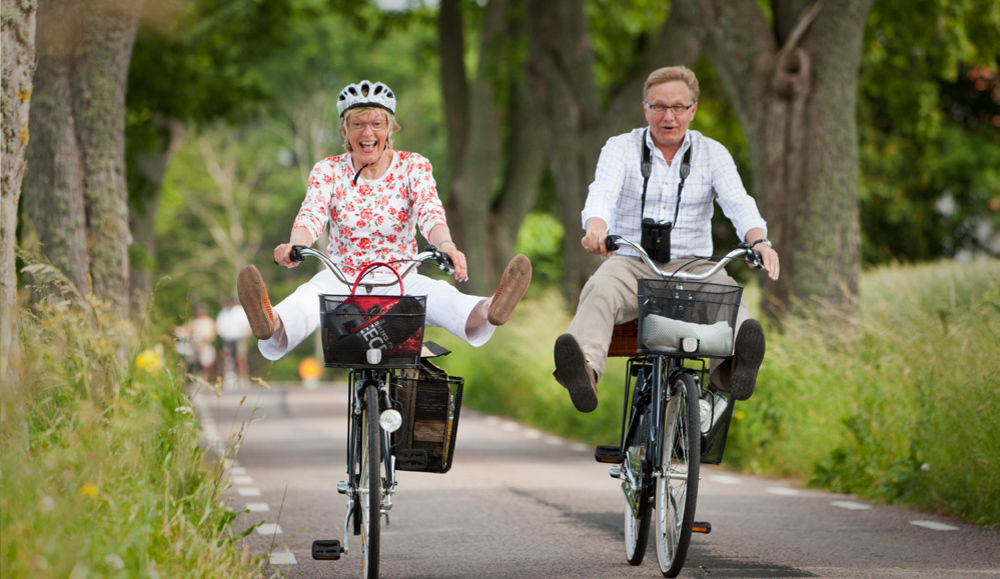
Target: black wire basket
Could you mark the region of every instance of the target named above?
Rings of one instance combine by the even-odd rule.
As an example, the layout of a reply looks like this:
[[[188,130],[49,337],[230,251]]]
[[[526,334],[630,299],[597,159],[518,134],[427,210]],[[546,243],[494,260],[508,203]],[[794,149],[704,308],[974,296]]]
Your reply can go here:
[[[320,302],[322,346],[326,366],[354,368],[412,368],[418,366],[423,340],[426,306],[426,296],[342,295],[321,294]],[[373,349],[381,351],[381,359],[376,363],[369,363],[368,352]]]
[[[735,325],[743,290],[740,286],[673,279],[638,279],[638,294],[639,334],[638,345],[640,352],[659,353],[696,357],[728,357],[732,355]]]

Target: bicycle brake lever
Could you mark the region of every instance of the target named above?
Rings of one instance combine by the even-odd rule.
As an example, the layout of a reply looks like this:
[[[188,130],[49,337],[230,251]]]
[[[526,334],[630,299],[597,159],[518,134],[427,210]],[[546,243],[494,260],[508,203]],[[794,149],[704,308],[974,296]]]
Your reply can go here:
[[[608,235],[605,239],[605,247],[607,251],[612,252],[616,251],[620,248],[616,242],[616,240],[620,237],[615,235]]]

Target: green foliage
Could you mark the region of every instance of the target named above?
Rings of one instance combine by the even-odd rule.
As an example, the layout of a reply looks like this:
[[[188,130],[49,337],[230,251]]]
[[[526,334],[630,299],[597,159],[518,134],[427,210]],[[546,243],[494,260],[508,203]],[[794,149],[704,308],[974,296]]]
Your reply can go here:
[[[2,425],[0,464],[0,538],[5,577],[130,576],[194,576],[217,577],[248,576],[260,571],[230,535],[229,524],[235,516],[221,498],[221,470],[207,472],[198,440],[198,425],[177,366],[157,343],[142,353],[127,324],[114,324],[103,314],[80,314],[62,305],[42,302],[20,314],[22,348],[31,354],[19,370],[26,391],[3,400],[7,418]]]
[[[989,0],[926,0],[916,3],[876,2],[868,20],[866,43],[860,74],[860,144],[863,256],[865,263],[886,263],[896,260],[915,261],[984,250],[996,256],[997,247],[990,247],[990,237],[1000,224],[1000,176],[997,172],[1000,138],[997,112],[1000,102],[1000,4]]]
[[[595,60],[594,75],[601,94],[607,96],[642,64],[645,53],[651,46],[669,11],[669,6],[660,0],[635,0],[628,2],[617,0],[589,0],[583,4]],[[636,95],[636,100],[640,100],[640,95]]]

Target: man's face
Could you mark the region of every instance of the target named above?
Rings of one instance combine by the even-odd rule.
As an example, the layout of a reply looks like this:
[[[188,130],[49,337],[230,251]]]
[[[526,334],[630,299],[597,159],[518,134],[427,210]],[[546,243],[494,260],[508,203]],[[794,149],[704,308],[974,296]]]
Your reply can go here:
[[[697,110],[697,106],[686,84],[678,80],[654,85],[650,87],[644,107],[645,116],[650,128],[650,133],[655,144],[660,147],[668,147],[672,148],[680,146]],[[660,107],[668,107],[668,110],[656,111]],[[691,107],[686,109],[679,109],[676,107],[687,107]]]

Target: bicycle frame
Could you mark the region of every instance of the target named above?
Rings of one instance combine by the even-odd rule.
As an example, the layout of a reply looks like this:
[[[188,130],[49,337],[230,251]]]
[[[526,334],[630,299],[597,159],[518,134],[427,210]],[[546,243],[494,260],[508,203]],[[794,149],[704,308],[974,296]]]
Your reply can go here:
[[[337,483],[337,491],[348,496],[346,513],[343,526],[343,542],[336,540],[314,540],[312,551],[314,559],[339,559],[341,553],[349,553],[349,537],[351,533],[361,535],[364,556],[363,565],[365,577],[377,577],[379,565],[380,526],[383,515],[388,525],[388,515],[397,486],[396,473],[396,460],[391,447],[391,433],[398,429],[401,421],[395,406],[395,389],[400,370],[391,366],[381,367],[351,367],[348,374],[349,410],[347,445],[347,480]],[[430,246],[417,255],[405,269],[388,281],[365,280],[360,283],[369,288],[394,285],[421,262],[434,260],[442,271],[453,273],[453,266],[448,256]],[[291,256],[292,261],[303,261],[307,255],[319,259],[333,275],[346,285],[352,284],[336,264],[324,253],[305,246],[293,246]],[[368,350],[368,362],[375,365],[381,357],[381,350]],[[370,444],[378,436],[377,446]],[[372,464],[377,453],[378,463]]]
[[[708,532],[710,524],[693,522],[703,441],[698,411],[708,372],[704,358],[694,353],[643,351],[629,356],[627,369],[619,447],[597,447],[594,457],[601,462],[615,463],[610,470],[612,477],[622,479],[621,486],[626,501],[625,544],[628,563],[638,566],[642,561],[647,542],[652,512],[656,511],[657,555],[661,572],[666,576],[675,577],[682,569],[692,530]],[[618,250],[618,243],[631,247],[650,269],[662,278],[683,281],[703,281],[725,267],[729,262],[741,257],[758,268],[762,267],[760,255],[745,242],[721,259],[708,271],[696,274],[681,271],[665,272],[658,267],[640,246],[619,236],[611,235],[604,241],[608,250]],[[655,497],[655,508],[649,501]]]

